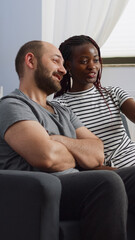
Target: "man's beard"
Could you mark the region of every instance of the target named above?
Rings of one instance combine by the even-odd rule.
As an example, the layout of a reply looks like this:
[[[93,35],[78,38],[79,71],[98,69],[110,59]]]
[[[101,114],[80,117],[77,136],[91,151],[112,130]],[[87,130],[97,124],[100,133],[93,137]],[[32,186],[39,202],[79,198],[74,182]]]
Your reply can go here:
[[[37,69],[36,68],[35,73],[34,78],[35,76],[35,82],[38,88],[45,92],[48,96],[49,95],[58,91],[61,90],[61,86],[59,82],[59,85],[57,81],[56,83],[55,80],[53,80],[52,76],[49,75],[50,72],[46,69],[43,66],[41,62],[38,62]],[[57,72],[53,72],[52,75],[56,73]]]

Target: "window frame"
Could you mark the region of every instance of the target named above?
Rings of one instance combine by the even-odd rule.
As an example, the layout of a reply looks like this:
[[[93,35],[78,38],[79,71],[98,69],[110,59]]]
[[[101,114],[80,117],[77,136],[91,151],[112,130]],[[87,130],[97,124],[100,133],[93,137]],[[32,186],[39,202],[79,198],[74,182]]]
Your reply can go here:
[[[103,56],[102,61],[104,67],[111,66],[115,66],[113,67],[118,66],[116,67],[121,66],[131,66],[135,67],[135,57],[106,57],[104,58]]]

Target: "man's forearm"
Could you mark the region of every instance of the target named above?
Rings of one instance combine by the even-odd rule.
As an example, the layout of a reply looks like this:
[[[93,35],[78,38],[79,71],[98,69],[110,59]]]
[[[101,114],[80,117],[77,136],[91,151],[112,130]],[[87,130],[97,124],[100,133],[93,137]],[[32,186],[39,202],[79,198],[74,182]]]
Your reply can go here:
[[[76,166],[76,162],[73,156],[68,150],[65,146],[65,145],[59,142],[54,141],[50,140],[50,144],[48,144],[48,153],[45,160],[43,159],[44,164],[41,166],[43,166],[42,170],[45,170],[49,172],[55,172],[62,171],[66,170],[70,168],[74,168]]]
[[[53,135],[52,134],[51,139],[59,142],[65,145],[67,148],[71,153],[76,160],[79,165],[80,166],[85,169],[90,169],[95,167],[100,166],[103,164],[104,158],[103,144],[102,141],[97,138],[98,139],[92,139],[94,138],[88,139],[74,139],[59,135]]]

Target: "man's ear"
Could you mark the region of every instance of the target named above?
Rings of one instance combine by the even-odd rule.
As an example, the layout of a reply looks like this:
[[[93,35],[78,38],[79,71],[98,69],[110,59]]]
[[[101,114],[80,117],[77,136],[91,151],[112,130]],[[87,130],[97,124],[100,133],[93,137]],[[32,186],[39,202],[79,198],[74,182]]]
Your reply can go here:
[[[35,57],[33,53],[29,52],[25,55],[25,62],[28,67],[32,69],[34,69],[35,63]]]

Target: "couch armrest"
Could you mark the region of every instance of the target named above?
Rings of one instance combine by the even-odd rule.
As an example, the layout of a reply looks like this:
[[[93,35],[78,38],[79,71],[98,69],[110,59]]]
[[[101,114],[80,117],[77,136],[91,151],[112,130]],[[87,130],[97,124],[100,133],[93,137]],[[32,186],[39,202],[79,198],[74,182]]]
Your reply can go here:
[[[61,184],[58,178],[50,174],[38,172],[33,172],[10,170],[0,170],[0,238],[6,240],[12,239],[17,240],[46,240],[59,240],[59,207],[61,192]]]

